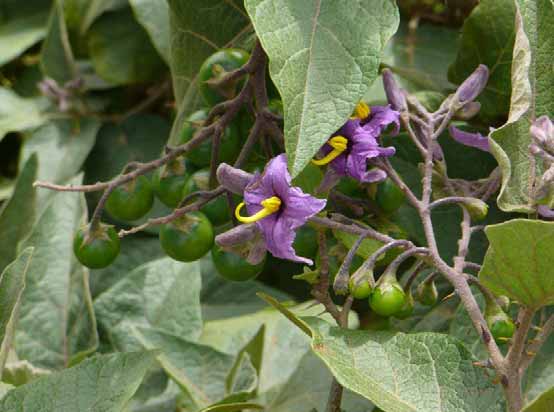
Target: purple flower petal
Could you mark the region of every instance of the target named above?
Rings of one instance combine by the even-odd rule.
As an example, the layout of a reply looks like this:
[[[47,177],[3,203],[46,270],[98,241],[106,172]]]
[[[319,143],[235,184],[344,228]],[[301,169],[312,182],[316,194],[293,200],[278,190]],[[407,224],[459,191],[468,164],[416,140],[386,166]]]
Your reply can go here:
[[[549,219],[554,219],[554,210],[550,209],[548,206],[544,205],[539,205],[538,208],[538,213],[542,216]]]
[[[282,154],[271,160],[266,167],[262,175],[257,175],[245,189],[244,198],[249,214],[254,214],[262,209],[261,202],[276,195],[282,202],[279,211],[256,222],[263,233],[267,249],[276,257],[309,264],[313,264],[311,260],[297,256],[292,245],[296,235],[296,229],[305,224],[308,219],[316,214],[325,207],[326,201],[304,193],[300,188],[291,186],[291,178],[288,172],[286,155]]]
[[[544,144],[548,141],[554,140],[554,125],[550,119],[545,114],[536,119],[531,126],[530,131],[535,140],[542,144]]]
[[[474,133],[466,132],[451,125],[449,128],[450,135],[458,142],[467,146],[474,147],[483,151],[490,152],[490,148],[488,138],[479,133]]]
[[[400,126],[400,122],[399,118],[400,114],[398,111],[392,109],[390,105],[385,106],[371,106],[371,113],[368,121],[363,124],[364,129],[371,129],[375,136],[379,136],[389,125],[394,124],[394,129],[392,133],[394,135],[398,134]]]

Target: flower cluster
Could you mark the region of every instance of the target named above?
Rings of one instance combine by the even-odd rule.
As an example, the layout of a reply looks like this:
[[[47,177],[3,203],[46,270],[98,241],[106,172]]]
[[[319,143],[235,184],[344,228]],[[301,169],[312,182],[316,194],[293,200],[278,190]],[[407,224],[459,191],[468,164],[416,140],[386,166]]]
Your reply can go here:
[[[339,177],[348,176],[364,183],[380,182],[386,178],[386,174],[383,170],[376,168],[372,161],[380,157],[388,157],[394,155],[395,151],[394,147],[384,147],[380,145],[380,136],[389,125],[394,124],[393,134],[397,134],[399,129],[399,112],[389,106],[374,106],[370,107],[361,101],[357,106],[352,117],[335,133],[321,149],[321,158],[313,160],[313,163],[320,166],[329,164],[331,171]]]

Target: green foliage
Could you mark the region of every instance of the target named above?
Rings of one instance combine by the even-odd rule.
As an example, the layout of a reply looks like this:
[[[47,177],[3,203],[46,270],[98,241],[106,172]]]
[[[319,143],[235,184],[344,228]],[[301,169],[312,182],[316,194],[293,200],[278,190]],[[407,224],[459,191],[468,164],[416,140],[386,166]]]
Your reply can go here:
[[[21,298],[25,285],[26,274],[33,252],[33,248],[26,248],[0,275],[0,339],[0,376],[2,376],[4,367],[8,356],[8,352],[13,343],[14,336],[21,303]]]
[[[508,122],[502,127],[491,134],[493,142],[491,149],[502,170],[503,175],[501,192],[497,202],[501,209],[507,211],[528,212],[533,211],[532,202],[530,198],[531,185],[542,172],[541,164],[532,167],[528,152],[522,148],[527,148],[531,141],[529,127],[532,120],[542,115],[551,115],[554,111],[554,93],[551,87],[550,68],[551,43],[546,40],[549,36],[549,28],[554,25],[554,5],[549,1],[526,2],[518,0],[516,14],[516,32],[512,70],[512,98]]]
[[[398,11],[394,3],[388,0],[356,1],[346,7],[340,3],[318,0],[299,2],[292,0],[245,0],[245,6],[262,44],[270,59],[270,73],[283,101],[286,122],[284,131],[290,171],[293,177],[299,174],[331,134],[341,126],[377,76],[380,55],[389,39],[396,30],[398,23]],[[331,55],[335,62],[332,69],[325,61]]]
[[[81,359],[96,349],[98,342],[95,317],[88,285],[89,271],[76,262],[72,252],[73,234],[83,224],[84,212],[84,198],[70,193],[59,193],[54,196],[39,217],[29,237],[22,243],[21,248],[34,247],[34,255],[27,272],[26,285],[21,302],[19,326],[16,331],[15,344],[19,358],[30,361],[34,365],[45,368],[60,369]],[[80,183],[81,178],[75,178],[72,182],[76,184]]]
[[[549,240],[554,234],[554,223],[521,219],[515,219],[504,223],[488,226],[486,232],[490,245],[479,275],[481,282],[497,295],[504,295],[531,308],[537,309],[547,305],[551,305],[554,301],[554,285],[553,281],[550,245]]]
[[[40,110],[45,107],[45,101],[41,98],[24,98],[20,97],[11,90],[6,88],[0,87],[0,142],[9,132],[19,132],[34,128],[44,123],[45,119]]]
[[[22,3],[15,0],[5,0],[0,7],[0,37],[3,40],[0,46],[0,66],[17,57],[34,44],[43,39],[46,33],[46,23],[51,0],[33,0]]]
[[[3,246],[0,250],[0,269],[3,270],[10,262],[16,258],[18,243],[26,237],[32,229],[35,216],[35,190],[32,185],[36,178],[37,166],[37,156],[33,155],[26,163],[20,174],[12,195],[10,199],[5,203],[0,211],[0,242]]]
[[[155,352],[132,352],[123,354],[98,355],[83,362],[78,366],[59,372],[50,375],[10,391],[0,402],[0,408],[7,411],[20,412],[31,409],[49,412],[73,412],[77,410],[112,412],[119,412],[123,409],[138,387],[145,374],[152,365],[154,361]]]
[[[312,339],[311,344],[313,350],[331,370],[340,383],[349,389],[367,398],[384,410],[405,411],[433,410],[472,411],[480,410],[501,411],[502,407],[497,401],[497,389],[472,363],[473,358],[460,342],[443,334],[426,333],[412,334],[347,330],[335,327],[324,321],[313,317],[298,317],[284,307],[272,300],[272,304],[276,307]]]
[[[135,20],[130,10],[124,9],[100,17],[91,27],[88,36],[88,45],[92,63],[99,76],[110,83],[117,85],[145,82],[158,79],[161,75],[163,68],[163,63],[156,50],[151,44],[148,36],[142,27]],[[113,42],[115,38],[120,39],[120,42]]]

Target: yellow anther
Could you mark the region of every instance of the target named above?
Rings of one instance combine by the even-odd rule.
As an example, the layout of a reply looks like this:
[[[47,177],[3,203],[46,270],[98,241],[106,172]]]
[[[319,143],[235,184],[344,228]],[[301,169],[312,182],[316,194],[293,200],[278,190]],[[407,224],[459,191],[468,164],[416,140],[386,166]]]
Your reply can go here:
[[[342,136],[334,136],[326,143],[334,149],[321,159],[313,159],[312,163],[316,165],[321,166],[329,163],[339,156],[343,152],[347,149],[348,140]]]
[[[240,215],[241,209],[246,205],[243,201],[236,207],[235,212],[235,216],[238,221],[245,223],[253,223],[258,221],[278,211],[281,205],[281,201],[278,197],[274,196],[261,201],[262,209],[253,215],[245,217]]]
[[[353,113],[352,119],[361,119],[361,120],[365,119],[370,115],[371,111],[369,107],[365,102],[361,101],[356,105],[356,106]]]

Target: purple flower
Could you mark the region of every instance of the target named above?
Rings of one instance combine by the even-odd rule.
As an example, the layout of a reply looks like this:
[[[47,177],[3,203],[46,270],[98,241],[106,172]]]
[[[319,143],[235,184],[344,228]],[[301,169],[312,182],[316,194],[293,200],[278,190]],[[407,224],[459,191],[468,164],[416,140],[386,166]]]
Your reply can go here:
[[[388,157],[394,155],[395,151],[393,147],[380,147],[379,137],[386,127],[394,123],[395,127],[393,133],[398,133],[399,127],[399,113],[388,106],[374,106],[369,108],[364,104],[359,104],[355,112],[356,116],[348,120],[322,148],[323,157],[312,162],[317,165],[323,165],[329,163],[334,172],[340,176],[348,176],[365,183],[380,181],[386,177],[386,172],[376,168],[368,170],[368,162],[379,157]],[[366,116],[359,116],[360,112]],[[361,105],[362,109],[358,109]]]
[[[239,221],[246,223],[256,222],[263,235],[266,247],[273,255],[280,258],[308,264],[314,264],[311,260],[297,256],[292,245],[296,235],[296,229],[305,224],[308,219],[322,210],[326,204],[326,200],[318,199],[302,192],[300,188],[291,186],[291,178],[288,172],[286,155],[282,154],[274,158],[270,161],[261,175],[257,173],[244,190],[244,202],[239,205],[235,213]],[[250,217],[244,217],[240,215],[240,210],[245,205]]]
[[[490,149],[488,137],[484,136],[480,133],[476,133],[466,132],[451,125],[449,128],[450,135],[458,142],[464,145],[473,147],[481,150],[486,152],[490,152]]]
[[[489,71],[487,66],[480,64],[476,69],[457,89],[456,94],[460,102],[466,102],[474,100],[484,89],[488,81],[489,75]]]

